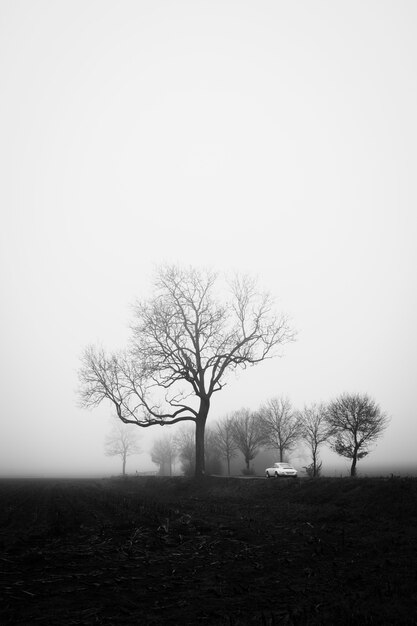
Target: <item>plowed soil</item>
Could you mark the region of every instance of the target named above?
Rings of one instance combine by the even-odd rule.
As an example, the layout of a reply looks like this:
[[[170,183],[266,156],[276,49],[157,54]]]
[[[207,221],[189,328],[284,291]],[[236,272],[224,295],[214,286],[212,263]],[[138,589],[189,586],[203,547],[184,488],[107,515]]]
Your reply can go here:
[[[126,479],[80,480],[0,480],[0,624],[107,625],[153,625],[333,624],[417,624],[417,480],[410,478],[372,479],[270,479],[208,478],[199,482],[184,478],[133,477]]]

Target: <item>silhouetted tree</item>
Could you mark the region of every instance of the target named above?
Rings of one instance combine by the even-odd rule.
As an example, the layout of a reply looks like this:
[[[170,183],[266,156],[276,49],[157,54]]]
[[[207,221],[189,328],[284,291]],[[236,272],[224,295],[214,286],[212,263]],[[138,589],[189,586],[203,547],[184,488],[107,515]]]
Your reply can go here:
[[[122,423],[116,423],[113,427],[110,433],[106,438],[105,443],[105,450],[106,456],[120,456],[122,460],[122,471],[123,477],[126,473],[126,467],[127,457],[132,455],[139,454],[141,451],[137,441],[137,432],[132,431],[132,429],[124,426]]]
[[[293,411],[289,398],[275,397],[266,402],[259,411],[259,421],[266,447],[277,450],[279,454],[279,461],[283,461],[285,454],[290,452],[296,446],[300,439],[301,433],[301,428],[297,414]]]
[[[312,477],[317,477],[320,473],[322,464],[319,458],[319,447],[323,444],[329,441],[333,431],[327,420],[327,407],[322,403],[318,404],[312,404],[309,406],[305,406],[303,410],[299,412],[298,416],[301,429],[301,436],[308,448],[311,455],[312,463],[306,468],[308,474]]]
[[[369,454],[369,446],[379,438],[388,425],[389,419],[381,410],[379,406],[368,395],[352,394],[343,394],[329,404],[327,414],[327,421],[333,433],[331,444],[332,449],[338,454],[351,460],[350,476],[355,476],[357,462]]]
[[[233,434],[233,420],[232,416],[228,416],[216,424],[215,433],[216,441],[221,457],[225,459],[227,464],[227,472],[230,477],[230,463],[233,458],[236,457],[238,449]]]
[[[177,431],[174,439],[176,448],[181,464],[181,468],[185,476],[192,476],[195,472],[195,431],[186,426],[184,426]]]
[[[259,417],[256,413],[244,408],[232,414],[232,428],[233,438],[237,448],[243,454],[246,466],[244,473],[251,474],[250,462],[257,456],[264,441],[263,433],[260,427]]]
[[[159,474],[172,476],[173,464],[177,453],[174,438],[170,434],[155,440],[151,452],[151,458],[153,462],[159,465]]]
[[[222,473],[221,455],[219,449],[215,432],[212,428],[206,428],[205,437],[205,459],[206,473],[209,475]]]
[[[177,432],[175,439],[176,448],[181,461],[182,470],[185,475],[189,476],[194,474],[195,466],[195,431],[186,427],[184,427]],[[220,453],[212,430],[207,427],[205,435],[206,474],[221,474],[221,469]]]
[[[215,292],[217,277],[213,272],[169,266],[158,269],[154,285],[155,293],[153,297],[136,305],[131,349],[126,352],[108,355],[103,350],[91,347],[85,350],[80,371],[80,395],[82,406],[95,407],[105,400],[112,402],[118,417],[122,422],[144,427],[171,424],[187,420],[195,424],[195,472],[198,477],[205,473],[204,436],[212,395],[222,389],[228,372],[256,364],[274,355],[277,347],[294,338],[285,317],[274,315],[271,296],[258,292],[255,282],[246,277],[238,277],[229,283],[227,299],[223,300]]]

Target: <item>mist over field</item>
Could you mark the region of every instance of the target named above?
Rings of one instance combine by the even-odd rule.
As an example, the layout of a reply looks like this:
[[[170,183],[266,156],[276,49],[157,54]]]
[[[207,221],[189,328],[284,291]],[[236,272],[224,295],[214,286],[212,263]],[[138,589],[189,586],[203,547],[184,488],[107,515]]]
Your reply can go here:
[[[79,367],[85,347],[96,344],[112,351],[127,347],[134,302],[151,297],[154,270],[164,264],[211,269],[223,273],[250,273],[275,299],[277,311],[286,314],[297,333],[296,341],[282,346],[281,356],[229,375],[226,386],[213,397],[207,426],[244,407],[254,412],[271,397],[287,395],[296,410],[313,403],[332,401],[343,393],[369,394],[391,420],[388,427],[358,466],[358,475],[417,474],[415,393],[417,225],[415,172],[417,164],[417,46],[415,34],[417,6],[412,0],[358,2],[189,2],[89,0],[82,3],[18,0],[0,2],[0,157],[2,170],[0,252],[1,323],[0,328],[0,476],[113,476],[121,473],[121,459],[105,455],[105,440],[116,419],[110,403],[89,411],[79,406]],[[156,439],[178,425],[137,429],[141,453],[127,459],[127,473],[158,471],[149,454]],[[324,476],[348,475],[349,462],[323,446],[321,453]],[[261,452],[253,464],[258,475],[277,457],[273,452]],[[309,454],[298,448],[288,457],[302,475]],[[243,460],[233,460],[232,473],[241,474]]]

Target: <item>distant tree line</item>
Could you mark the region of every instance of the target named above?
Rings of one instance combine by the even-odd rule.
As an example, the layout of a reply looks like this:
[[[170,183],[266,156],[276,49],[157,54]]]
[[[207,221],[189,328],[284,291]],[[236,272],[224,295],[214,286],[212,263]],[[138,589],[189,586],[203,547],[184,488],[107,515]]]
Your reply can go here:
[[[275,450],[278,461],[287,461],[294,450],[299,447],[306,448],[311,462],[304,468],[309,476],[318,477],[323,469],[319,450],[325,445],[350,461],[350,476],[356,476],[358,461],[369,454],[371,445],[378,439],[388,425],[388,418],[368,395],[345,393],[329,403],[310,404],[301,410],[295,410],[287,397],[273,397],[255,411],[243,408],[225,416],[210,427],[206,428],[205,438],[206,474],[222,474],[222,460],[226,464],[228,476],[231,471],[231,462],[240,452],[244,460],[243,474],[249,475],[254,473],[252,462],[261,450]],[[193,475],[195,471],[195,440],[194,429],[183,426],[175,436],[168,435],[155,441],[152,451],[152,460],[159,465],[161,474],[172,474],[173,461],[177,458],[183,475]]]

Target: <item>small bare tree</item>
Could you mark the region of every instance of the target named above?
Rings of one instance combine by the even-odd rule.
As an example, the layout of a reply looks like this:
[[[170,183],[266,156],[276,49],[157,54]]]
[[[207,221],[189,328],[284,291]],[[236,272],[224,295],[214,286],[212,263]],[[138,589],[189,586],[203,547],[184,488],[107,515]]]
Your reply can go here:
[[[186,426],[182,426],[177,432],[174,439],[176,448],[181,464],[183,473],[187,476],[191,476],[195,471],[195,434],[193,430]]]
[[[257,414],[245,408],[233,413],[232,420],[233,418],[232,426],[233,438],[237,448],[243,454],[246,467],[244,473],[251,474],[250,462],[255,458],[264,442],[263,434],[260,427],[259,418]]]
[[[79,375],[81,404],[85,407],[96,407],[105,399],[113,404],[117,417],[123,422],[142,427],[172,424],[187,420],[195,423],[195,475],[202,476],[205,471],[204,448],[204,434],[212,396],[223,388],[228,372],[254,365],[275,355],[278,347],[294,338],[285,316],[276,316],[270,294],[259,292],[254,281],[246,277],[238,277],[229,283],[226,291],[216,293],[217,275],[211,272],[167,266],[159,269],[156,275],[154,297],[137,303],[132,328],[132,343],[129,351],[108,355],[104,350],[91,347],[85,351]]]
[[[181,462],[183,473],[187,476],[191,476],[195,471],[195,432],[186,426],[183,426],[177,433],[174,439],[177,452]],[[217,474],[221,472],[221,467],[220,454],[214,434],[212,430],[207,427],[205,441],[206,470],[207,474]]]
[[[222,473],[221,454],[218,444],[216,433],[212,428],[206,428],[205,437],[205,459],[206,473],[209,475]]]
[[[230,463],[232,459],[236,457],[238,449],[233,434],[233,416],[226,416],[224,419],[216,424],[215,435],[217,446],[222,457],[226,460],[228,476],[230,476]]]
[[[327,420],[327,408],[323,403],[306,406],[299,414],[299,421],[301,429],[301,436],[308,448],[311,455],[312,463],[307,469],[308,473],[313,477],[319,476],[322,464],[319,458],[319,447],[323,444],[328,442],[333,432]]]
[[[261,408],[259,412],[260,418],[260,425],[263,435],[266,447],[279,451],[279,460],[283,461],[285,455],[295,448],[300,439],[301,433],[301,429],[297,414],[293,411],[289,398],[275,397],[268,401]]]
[[[137,441],[137,433],[127,426],[123,425],[123,423],[116,423],[107,437],[105,441],[105,450],[106,456],[119,456],[122,460],[122,473],[124,477],[126,473],[126,467],[127,457],[132,455],[139,454],[141,451]]]
[[[338,454],[351,460],[351,466],[350,473],[352,477],[356,475],[357,462],[369,454],[369,446],[378,439],[389,424],[389,418],[383,413],[378,405],[367,394],[343,394],[331,403],[328,408],[327,415],[328,424],[333,433],[331,443],[332,449]]]
[[[159,466],[159,474],[172,476],[173,465],[177,454],[174,439],[171,435],[165,435],[154,442],[151,452],[151,460]]]

